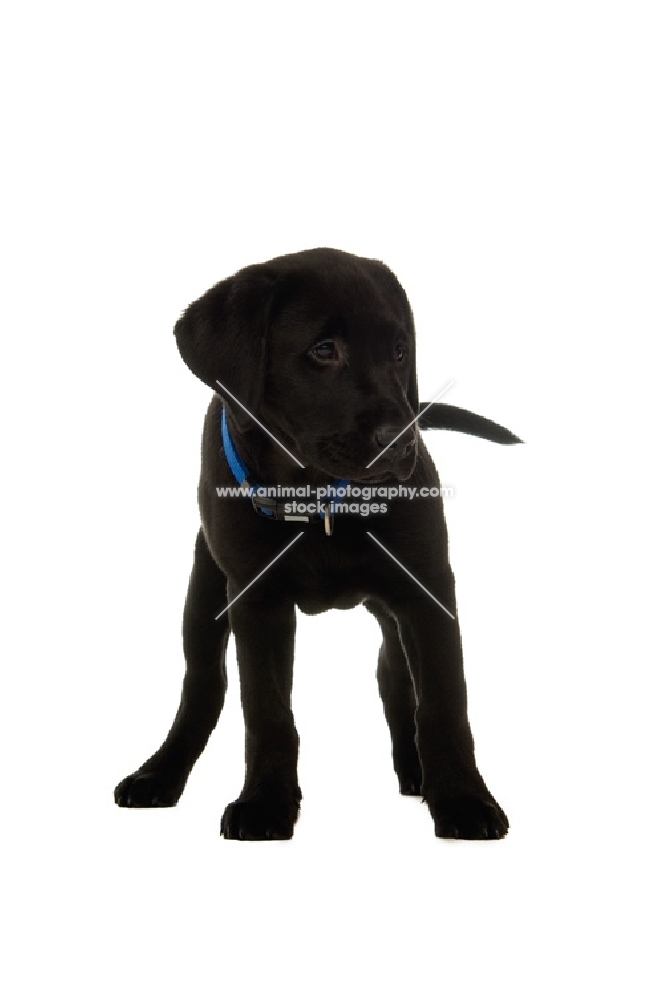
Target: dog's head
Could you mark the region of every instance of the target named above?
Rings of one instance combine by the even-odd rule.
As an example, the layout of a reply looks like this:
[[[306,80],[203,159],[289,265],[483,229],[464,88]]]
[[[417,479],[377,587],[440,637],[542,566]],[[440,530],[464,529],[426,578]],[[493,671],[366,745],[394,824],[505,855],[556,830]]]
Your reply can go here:
[[[331,249],[314,249],[249,266],[211,289],[187,309],[174,328],[179,350],[192,372],[223,397],[241,431],[254,423],[243,408],[255,416],[307,466],[321,470],[329,476],[374,482],[391,477],[406,479],[412,474],[416,457],[417,437],[414,426],[393,440],[418,415],[414,325],[406,294],[392,272],[383,263]]]

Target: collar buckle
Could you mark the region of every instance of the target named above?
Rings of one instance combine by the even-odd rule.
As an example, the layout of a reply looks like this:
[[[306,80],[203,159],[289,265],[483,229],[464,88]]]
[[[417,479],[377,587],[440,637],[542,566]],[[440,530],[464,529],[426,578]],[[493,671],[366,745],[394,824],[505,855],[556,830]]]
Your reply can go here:
[[[250,498],[253,508],[260,515],[272,519],[278,519],[277,499],[273,497],[260,496],[253,492]]]

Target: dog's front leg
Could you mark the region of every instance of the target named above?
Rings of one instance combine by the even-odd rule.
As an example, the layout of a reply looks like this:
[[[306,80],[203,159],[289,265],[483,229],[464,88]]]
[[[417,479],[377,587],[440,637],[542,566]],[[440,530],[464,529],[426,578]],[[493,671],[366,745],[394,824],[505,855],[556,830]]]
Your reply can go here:
[[[246,730],[246,771],[244,787],[238,799],[227,807],[222,818],[221,831],[225,838],[255,840],[292,838],[301,796],[297,776],[298,739],[291,707],[291,697],[295,628],[295,611],[293,603],[285,600],[265,602],[242,598],[231,609],[231,626],[235,635],[240,677],[241,697]]]
[[[216,724],[223,705],[227,681],[226,677],[225,652],[229,634],[228,620],[218,621],[215,616],[220,606],[225,603],[227,594],[226,578],[211,555],[202,531],[198,533],[195,549],[194,562],[184,611],[183,626],[183,641],[186,669],[179,709],[164,743],[139,769],[122,780],[115,789],[115,800],[119,806],[142,807],[172,806],[177,803],[193,766]]]
[[[488,790],[475,762],[474,745],[467,713],[467,699],[462,660],[461,640],[458,622],[424,594],[395,607],[401,638],[414,681],[417,705],[415,714],[417,746],[422,767],[422,792],[434,820],[436,836],[467,839],[499,839],[507,833],[508,819]],[[435,589],[443,605],[452,612],[456,610],[452,571]]]

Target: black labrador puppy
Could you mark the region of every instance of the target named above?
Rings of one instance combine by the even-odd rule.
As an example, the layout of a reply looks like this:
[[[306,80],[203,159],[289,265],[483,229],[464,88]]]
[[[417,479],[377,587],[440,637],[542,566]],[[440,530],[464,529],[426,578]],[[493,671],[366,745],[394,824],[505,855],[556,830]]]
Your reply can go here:
[[[298,740],[291,705],[296,606],[308,614],[363,604],[379,621],[383,636],[376,676],[392,741],[394,765],[402,794],[421,795],[428,804],[439,838],[495,839],[505,836],[509,821],[478,773],[468,717],[460,635],[439,480],[417,426],[462,430],[505,444],[519,439],[493,422],[445,404],[420,405],[417,394],[414,323],[407,297],[393,273],[381,262],[330,249],[313,249],[250,266],[215,286],[188,308],[175,327],[177,346],[190,369],[215,391],[205,420],[199,497],[201,520],[182,626],[186,669],[180,706],[166,741],[146,763],[116,786],[115,801],[125,807],[174,806],[219,717],[226,689],[225,650],[231,629],[235,636],[246,730],[246,779],[239,798],[225,809],[221,829],[226,839],[290,839],[302,798],[297,777]]]

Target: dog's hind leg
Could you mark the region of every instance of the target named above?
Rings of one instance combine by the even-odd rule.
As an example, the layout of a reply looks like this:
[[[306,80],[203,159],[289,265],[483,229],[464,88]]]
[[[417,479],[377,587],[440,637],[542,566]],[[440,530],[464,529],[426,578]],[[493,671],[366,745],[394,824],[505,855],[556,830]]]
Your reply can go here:
[[[184,611],[183,626],[183,641],[186,669],[179,709],[169,733],[160,749],[135,772],[123,780],[115,790],[115,802],[121,806],[147,807],[176,805],[194,764],[204,748],[220,714],[226,691],[225,653],[229,635],[228,614],[217,621],[214,616],[223,608],[227,598],[226,578],[213,559],[200,530],[196,540],[194,560]]]
[[[378,602],[369,599],[364,604],[379,622],[383,635],[383,639],[378,658],[377,678],[379,691],[392,741],[392,752],[395,771],[398,777],[400,793],[410,795],[419,795],[421,791],[421,765],[416,745],[415,714],[416,707],[414,687],[408,664],[399,635],[395,618]]]

